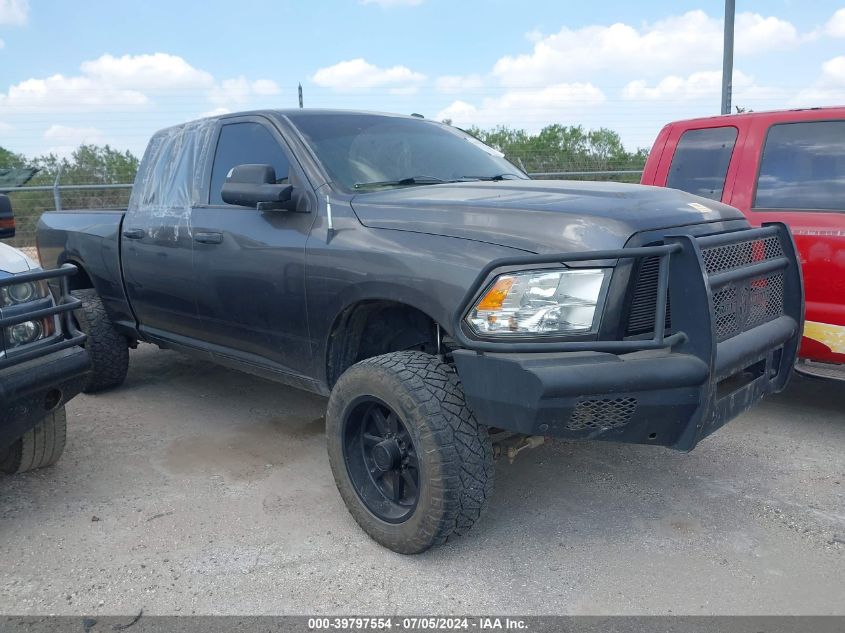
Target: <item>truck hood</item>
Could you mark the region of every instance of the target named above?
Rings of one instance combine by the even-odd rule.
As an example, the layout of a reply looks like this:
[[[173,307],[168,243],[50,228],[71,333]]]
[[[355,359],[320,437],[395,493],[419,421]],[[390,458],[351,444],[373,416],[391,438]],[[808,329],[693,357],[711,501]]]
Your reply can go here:
[[[493,182],[472,182],[406,187],[356,195],[352,200],[352,207],[362,223],[367,227],[395,229],[476,240],[538,253],[620,248],[637,232],[726,220],[744,219],[741,212],[724,204],[672,189],[629,184],[570,181],[505,180]]]
[[[29,271],[38,268],[38,265],[21,251],[6,244],[0,243],[0,277],[4,277]]]

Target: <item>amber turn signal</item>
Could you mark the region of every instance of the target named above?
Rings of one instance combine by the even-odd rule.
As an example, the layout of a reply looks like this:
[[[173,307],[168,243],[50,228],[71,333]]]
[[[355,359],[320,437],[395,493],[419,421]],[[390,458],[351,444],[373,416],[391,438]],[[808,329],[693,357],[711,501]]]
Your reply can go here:
[[[515,281],[514,277],[506,276],[502,276],[497,279],[493,285],[485,294],[481,299],[476,306],[476,310],[497,310],[501,309],[503,304]]]

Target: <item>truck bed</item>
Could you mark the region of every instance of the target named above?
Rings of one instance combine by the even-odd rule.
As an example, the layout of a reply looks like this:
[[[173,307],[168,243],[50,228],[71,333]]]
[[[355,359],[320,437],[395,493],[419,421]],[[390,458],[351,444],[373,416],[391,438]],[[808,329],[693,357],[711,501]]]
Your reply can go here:
[[[115,322],[134,328],[134,320],[124,291],[121,270],[119,237],[126,209],[69,209],[43,213],[37,227],[39,259],[45,268],[54,268],[66,263],[78,264],[81,269],[80,275],[71,280],[72,287],[95,287],[107,306],[116,316]]]

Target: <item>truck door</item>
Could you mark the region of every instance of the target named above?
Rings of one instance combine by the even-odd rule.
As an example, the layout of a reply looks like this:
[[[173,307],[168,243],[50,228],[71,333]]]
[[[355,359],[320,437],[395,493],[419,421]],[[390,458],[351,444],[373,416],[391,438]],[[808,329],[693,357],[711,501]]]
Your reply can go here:
[[[254,115],[225,120],[220,130],[211,171],[208,204],[193,208],[194,264],[198,311],[203,324],[205,340],[212,345],[211,351],[222,360],[231,359],[243,362],[264,365],[269,361],[283,370],[300,373],[309,365],[310,355],[305,305],[305,243],[316,214],[278,210],[264,211],[223,203],[220,190],[229,171],[240,164],[268,164],[274,167],[278,183],[290,183],[299,188],[307,183],[278,131],[269,120]]]
[[[793,233],[802,263],[805,287],[805,335],[800,356],[813,360],[834,363],[845,363],[845,176],[845,120],[822,119],[824,112],[810,114],[820,119],[772,122],[762,118],[756,122],[754,133],[757,151],[756,160],[744,164],[739,179],[749,185],[736,192],[730,203],[743,210],[754,225],[778,220],[789,225]]]
[[[195,179],[204,169],[203,153],[214,128],[214,122],[200,121],[160,131],[152,138],[144,156],[121,229],[121,260],[127,295],[141,331],[148,335],[193,346],[203,333],[196,307],[192,254],[193,248],[190,207],[197,201]]]

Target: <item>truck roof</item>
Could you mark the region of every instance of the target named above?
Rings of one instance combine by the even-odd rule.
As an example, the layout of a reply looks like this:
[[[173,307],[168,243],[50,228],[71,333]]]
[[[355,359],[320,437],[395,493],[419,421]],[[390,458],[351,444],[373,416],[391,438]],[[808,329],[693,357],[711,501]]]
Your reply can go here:
[[[247,115],[284,116],[294,119],[299,119],[309,117],[313,117],[347,115],[372,115],[389,117],[406,118],[425,118],[418,115],[406,115],[394,113],[361,110],[345,109],[295,108],[287,108],[285,109],[263,109],[222,114],[206,118],[213,119],[222,119]]]
[[[841,106],[834,106],[799,108],[763,111],[746,112],[693,118],[674,121],[668,124],[674,126],[679,125],[683,126],[702,125],[709,126],[716,122],[757,119],[761,118],[765,119],[776,120],[800,118],[804,116],[814,117],[829,115],[837,117],[845,116],[845,105]]]
[[[411,115],[373,111],[344,109],[296,108],[281,108],[279,109],[259,109],[226,113],[186,121],[163,128],[154,133],[153,137],[189,126],[195,126],[199,124],[202,128],[204,122],[209,125],[218,120],[224,120],[228,118],[256,115],[271,117],[288,117],[293,120],[314,117],[346,115],[362,115],[422,119],[440,123],[434,119],[426,119],[420,115],[415,114]]]

